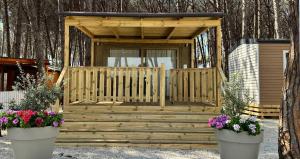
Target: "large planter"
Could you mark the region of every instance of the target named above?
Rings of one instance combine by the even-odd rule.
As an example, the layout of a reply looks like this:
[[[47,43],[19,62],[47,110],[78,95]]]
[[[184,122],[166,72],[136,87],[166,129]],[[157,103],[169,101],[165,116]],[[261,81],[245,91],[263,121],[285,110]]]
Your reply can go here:
[[[14,158],[17,159],[48,159],[52,158],[52,154],[54,149],[54,144],[56,137],[57,136],[59,132],[59,128],[55,128],[50,126],[49,127],[33,128],[9,128],[8,131],[8,137],[11,141],[11,145],[14,152]]]
[[[257,159],[258,157],[260,144],[263,140],[263,130],[259,135],[253,136],[247,134],[249,133],[245,132],[237,133],[231,130],[228,130],[225,129],[221,130],[217,130],[216,133],[219,144],[219,150],[221,155],[221,159]]]

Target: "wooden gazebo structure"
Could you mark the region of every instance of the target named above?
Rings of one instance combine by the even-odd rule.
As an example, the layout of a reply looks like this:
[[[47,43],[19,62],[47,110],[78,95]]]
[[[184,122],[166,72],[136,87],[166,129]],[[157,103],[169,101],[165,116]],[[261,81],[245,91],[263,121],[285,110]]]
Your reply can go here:
[[[150,146],[190,148],[215,145],[213,131],[206,127],[207,118],[220,112],[220,86],[222,78],[221,59],[221,21],[222,13],[111,13],[65,12],[65,40],[64,67],[57,84],[65,78],[63,107],[65,122],[57,142],[61,145],[70,146],[104,146],[108,145],[129,146]],[[194,64],[195,60],[194,53],[195,49],[194,38],[211,27],[216,27],[217,55],[217,63],[215,67],[209,68],[195,68]],[[69,32],[70,27],[75,27],[91,38],[91,66],[85,67],[70,67]]]

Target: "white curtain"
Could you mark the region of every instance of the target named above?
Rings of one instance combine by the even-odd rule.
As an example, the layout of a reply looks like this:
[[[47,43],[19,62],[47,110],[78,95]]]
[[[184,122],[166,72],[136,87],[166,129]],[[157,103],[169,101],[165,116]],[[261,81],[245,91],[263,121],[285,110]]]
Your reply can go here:
[[[137,67],[141,65],[141,61],[139,53],[139,49],[111,49],[109,55],[109,56],[107,59],[107,66],[110,67]]]

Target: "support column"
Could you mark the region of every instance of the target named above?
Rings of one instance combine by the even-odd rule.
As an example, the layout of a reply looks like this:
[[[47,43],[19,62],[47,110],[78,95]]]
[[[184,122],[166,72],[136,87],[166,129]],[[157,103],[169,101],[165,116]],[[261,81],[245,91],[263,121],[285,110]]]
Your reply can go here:
[[[165,64],[161,64],[160,73],[160,103],[161,109],[164,109],[165,105],[165,93],[166,89],[165,84],[166,77],[165,72]]]
[[[69,36],[70,26],[66,24],[65,23],[64,34],[64,40],[65,38],[64,43],[64,68],[66,69],[66,73],[65,74],[64,79],[67,79],[69,78],[69,70],[68,68],[70,64],[70,49],[69,51],[70,47],[70,41]],[[64,106],[69,105],[69,82],[66,80],[65,80],[63,84],[64,86],[64,99],[63,104],[66,105]]]
[[[195,48],[194,50],[195,44],[194,46],[195,42],[194,40],[191,44],[191,50],[190,48],[191,52],[191,66],[190,64],[191,68],[192,68],[196,67],[194,66],[195,60],[195,55],[194,57],[195,53],[194,54]]]
[[[221,107],[221,79],[222,81],[221,77],[220,72],[222,68],[221,69],[222,49],[222,38],[221,25],[220,25],[216,27],[216,35],[217,55],[216,72],[216,87],[217,85],[216,94],[216,105],[218,108],[219,110]]]
[[[94,51],[95,47],[94,49],[94,44],[95,42],[93,38],[91,40],[91,66],[93,67],[95,63],[95,61],[94,57],[95,57]]]

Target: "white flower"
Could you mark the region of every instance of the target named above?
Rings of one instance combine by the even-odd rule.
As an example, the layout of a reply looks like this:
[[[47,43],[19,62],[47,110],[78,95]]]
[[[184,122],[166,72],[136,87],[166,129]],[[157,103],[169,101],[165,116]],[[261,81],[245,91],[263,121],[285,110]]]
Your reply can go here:
[[[250,116],[248,120],[252,122],[256,122],[256,116],[251,116],[251,118]]]
[[[233,127],[233,128],[235,131],[239,131],[240,130],[240,126],[238,124],[234,124]]]
[[[238,121],[241,123],[245,123],[246,121],[246,119],[244,118],[242,118]]]
[[[248,126],[252,133],[255,133],[256,131],[256,125],[252,124],[249,124]]]
[[[230,120],[226,120],[226,124],[230,123],[232,121]]]

